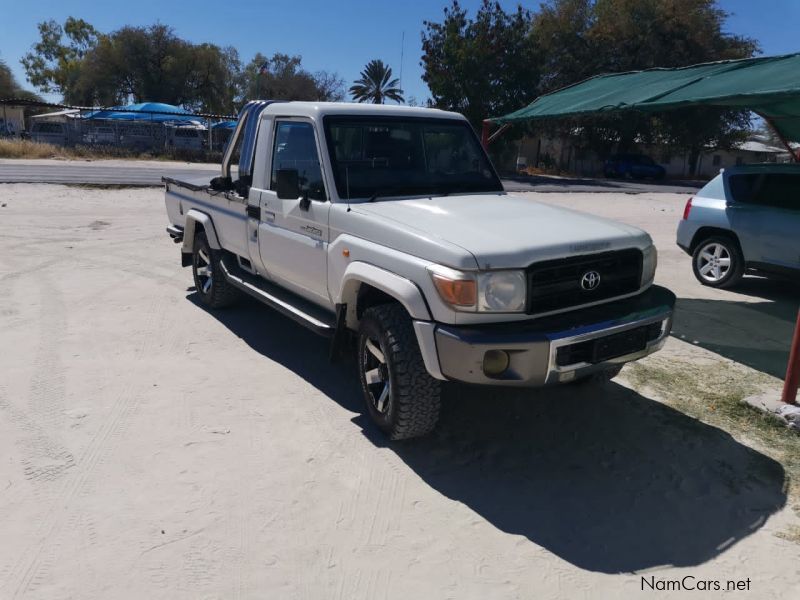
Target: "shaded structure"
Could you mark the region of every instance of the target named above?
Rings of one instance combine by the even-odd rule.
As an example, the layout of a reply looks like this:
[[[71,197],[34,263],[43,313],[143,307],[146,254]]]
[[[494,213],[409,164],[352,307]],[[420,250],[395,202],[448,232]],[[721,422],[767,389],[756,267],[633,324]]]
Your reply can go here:
[[[484,120],[482,140],[487,145],[513,123],[542,119],[563,118],[617,113],[625,111],[655,112],[700,106],[711,106],[752,111],[764,119],[776,132],[796,161],[797,155],[789,145],[789,141],[800,141],[800,53],[786,55],[714,62],[678,68],[657,68],[640,71],[599,75],[540,97],[527,106],[506,115]],[[492,125],[500,125],[500,129],[491,135]]]

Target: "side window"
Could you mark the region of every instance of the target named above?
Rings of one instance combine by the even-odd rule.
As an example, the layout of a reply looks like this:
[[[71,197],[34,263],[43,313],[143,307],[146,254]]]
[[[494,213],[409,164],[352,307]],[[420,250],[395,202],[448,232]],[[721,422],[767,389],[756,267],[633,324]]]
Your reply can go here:
[[[757,192],[756,199],[757,203],[766,206],[791,210],[800,210],[800,200],[798,200],[798,193],[800,193],[800,175],[783,173],[770,173],[765,175],[762,183]]]
[[[313,127],[309,122],[277,121],[273,149],[270,189],[277,192],[278,197],[282,199],[296,199],[305,195],[310,199],[323,201],[327,199],[325,191],[319,157],[315,140]]]
[[[755,203],[756,192],[760,186],[760,182],[764,175],[756,174],[740,174],[729,176],[729,185],[734,202],[747,203]]]
[[[759,174],[747,174],[731,176],[730,181],[731,189],[736,201],[768,207],[772,207],[793,210],[800,210],[800,202],[797,197],[800,192],[800,175],[787,173],[761,173]]]

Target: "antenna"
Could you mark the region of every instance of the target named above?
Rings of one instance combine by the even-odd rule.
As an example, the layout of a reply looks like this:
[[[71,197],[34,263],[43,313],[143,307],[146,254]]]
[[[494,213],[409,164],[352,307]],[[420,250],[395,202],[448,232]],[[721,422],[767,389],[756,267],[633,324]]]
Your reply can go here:
[[[403,89],[402,84],[403,68],[404,46],[404,37],[405,33],[403,30],[401,40],[401,55],[400,59],[399,82],[399,86],[401,90]]]

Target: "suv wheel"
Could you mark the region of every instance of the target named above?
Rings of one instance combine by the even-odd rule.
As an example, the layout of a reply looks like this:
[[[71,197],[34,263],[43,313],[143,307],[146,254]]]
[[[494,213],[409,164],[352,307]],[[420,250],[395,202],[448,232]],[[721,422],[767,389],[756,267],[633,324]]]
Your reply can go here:
[[[404,439],[422,436],[433,430],[438,420],[440,409],[441,383],[429,375],[423,361],[409,315],[400,304],[387,304],[373,307],[366,310],[361,320],[358,341],[357,358],[360,380],[368,414],[376,425],[392,439]]]
[[[212,250],[204,232],[198,232],[195,237],[193,246],[192,265],[193,276],[196,290],[203,304],[211,308],[223,308],[232,305],[238,296],[238,291],[226,279],[219,264],[220,252]]]
[[[744,261],[738,245],[733,239],[720,236],[706,239],[699,243],[696,247],[693,254],[693,270],[696,277],[702,284],[713,287],[726,288],[733,286],[740,281],[744,273]]]

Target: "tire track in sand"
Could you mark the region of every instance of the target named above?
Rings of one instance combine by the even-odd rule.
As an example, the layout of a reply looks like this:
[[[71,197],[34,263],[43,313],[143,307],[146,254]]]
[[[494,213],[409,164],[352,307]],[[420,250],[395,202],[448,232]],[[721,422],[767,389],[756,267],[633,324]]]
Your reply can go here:
[[[87,484],[97,466],[113,449],[139,405],[141,398],[134,384],[126,383],[115,399],[106,417],[77,461],[76,467],[61,487],[47,514],[41,519],[36,535],[32,536],[37,541],[22,552],[12,573],[13,598],[20,598],[28,591],[36,588],[38,583],[47,580],[51,566],[47,558],[51,547],[55,546],[72,510],[71,505]],[[135,345],[134,360],[146,354],[153,342],[159,321],[160,303],[154,299],[148,306],[144,320],[139,329],[139,340]]]

